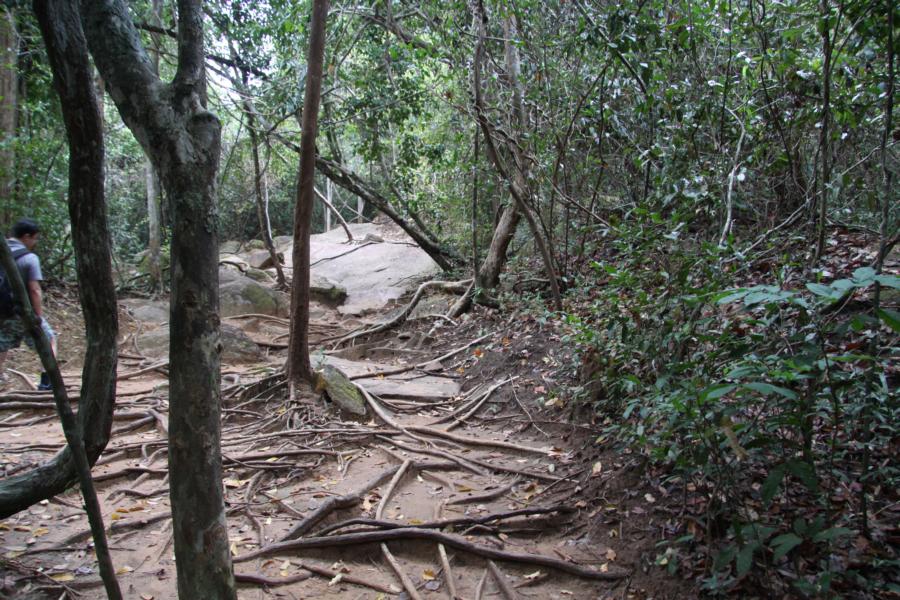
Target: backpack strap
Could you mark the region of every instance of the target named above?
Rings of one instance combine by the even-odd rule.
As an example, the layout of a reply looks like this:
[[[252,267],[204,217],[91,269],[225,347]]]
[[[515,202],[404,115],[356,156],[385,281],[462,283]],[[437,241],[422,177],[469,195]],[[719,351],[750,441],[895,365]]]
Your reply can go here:
[[[21,257],[32,252],[27,248],[23,247],[12,252],[13,259],[16,260]]]

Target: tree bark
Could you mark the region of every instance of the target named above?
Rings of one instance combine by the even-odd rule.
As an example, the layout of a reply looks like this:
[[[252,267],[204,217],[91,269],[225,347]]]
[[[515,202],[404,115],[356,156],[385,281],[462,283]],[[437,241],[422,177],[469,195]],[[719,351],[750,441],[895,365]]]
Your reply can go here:
[[[147,211],[148,215],[148,271],[150,279],[150,288],[155,293],[164,291],[161,262],[162,228],[162,192],[158,172],[148,157],[145,166]],[[152,31],[150,35],[155,47],[151,54],[155,74],[159,75],[159,64],[160,60],[159,49],[161,42],[161,34]],[[152,17],[155,25],[161,26],[162,0],[152,0]]]
[[[94,60],[121,115],[157,169],[173,212],[170,325],[170,381],[169,446],[170,488],[179,598],[236,599],[224,510],[220,442],[220,324],[218,310],[218,241],[215,178],[220,154],[221,124],[205,107],[206,99],[202,13],[199,0],[178,0],[178,60],[175,78],[167,85],[158,79],[123,0],[96,0],[82,4],[84,27]]]
[[[310,254],[310,231],[312,210],[315,199],[314,192],[314,178],[316,166],[316,139],[318,115],[321,93],[325,38],[325,26],[328,10],[328,0],[314,0],[310,30],[305,96],[302,117],[302,127],[296,201],[294,217],[293,271],[291,305],[291,323],[288,364],[288,376],[292,395],[297,386],[304,381],[311,382],[313,377],[308,348],[309,326]]]
[[[0,223],[8,224],[12,217],[12,205],[15,189],[15,154],[13,141],[17,132],[18,73],[17,68],[18,40],[12,8],[2,7],[0,11],[0,143],[0,197],[3,203]]]
[[[104,192],[104,154],[102,122],[83,35],[75,13],[70,11],[66,20],[61,17],[52,26],[62,32],[48,49],[69,143],[69,208],[77,273],[87,341],[78,418],[88,463],[93,465],[106,446],[110,435],[115,396],[115,374],[117,359],[117,311]],[[0,484],[0,518],[5,518],[37,502],[63,492],[77,480],[77,473],[71,450],[68,446],[51,460],[28,472],[4,479]],[[67,3],[59,2],[53,5],[64,8]]]

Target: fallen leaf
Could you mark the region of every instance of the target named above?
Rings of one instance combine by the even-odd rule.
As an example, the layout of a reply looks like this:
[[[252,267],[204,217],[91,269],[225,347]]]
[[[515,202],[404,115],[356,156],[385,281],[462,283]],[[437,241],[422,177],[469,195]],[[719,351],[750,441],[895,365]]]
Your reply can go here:
[[[42,527],[34,530],[33,535],[37,537],[40,537],[49,533],[49,529],[47,528]]]
[[[58,582],[64,582],[73,581],[75,578],[74,574],[70,573],[59,573],[57,574],[50,575],[50,578]]]
[[[543,573],[539,570],[532,573],[525,575],[524,578],[530,580],[540,577]]]
[[[129,573],[134,571],[134,568],[128,565],[125,565],[116,570],[116,574],[120,574],[118,575]]]
[[[421,525],[425,522],[419,519],[411,519],[407,522],[411,525]]]
[[[643,496],[648,503],[653,503],[657,500],[655,498],[652,494],[648,493]]]
[[[600,475],[602,472],[603,468],[602,461],[598,461],[593,464],[591,473],[591,477],[595,477]]]
[[[429,569],[425,569],[422,574],[422,578],[427,581],[431,581],[435,579],[437,577],[436,576],[433,570]]]
[[[606,558],[610,561],[615,561],[617,557],[617,553],[611,548],[607,550],[606,554]]]

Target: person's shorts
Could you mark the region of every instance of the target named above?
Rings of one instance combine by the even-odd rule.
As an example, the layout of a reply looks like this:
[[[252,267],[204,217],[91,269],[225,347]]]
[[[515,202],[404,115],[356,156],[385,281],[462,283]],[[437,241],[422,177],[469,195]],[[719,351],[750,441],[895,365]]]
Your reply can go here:
[[[29,347],[34,348],[34,343],[31,336],[27,335],[22,320],[17,316],[0,320],[0,352],[4,352],[18,347],[24,337]],[[45,318],[41,317],[41,327],[48,339],[51,340],[56,337],[56,334]]]

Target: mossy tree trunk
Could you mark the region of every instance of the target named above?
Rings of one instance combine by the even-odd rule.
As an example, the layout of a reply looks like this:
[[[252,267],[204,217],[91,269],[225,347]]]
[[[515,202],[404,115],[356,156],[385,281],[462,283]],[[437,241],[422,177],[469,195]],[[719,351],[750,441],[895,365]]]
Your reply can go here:
[[[171,271],[169,461],[174,540],[179,598],[234,599],[236,595],[224,513],[220,443],[220,330],[218,294],[218,240],[215,177],[219,162],[221,131],[220,121],[206,109],[206,83],[204,63],[203,18],[200,0],[178,0],[178,63],[174,80],[167,84],[160,81],[142,44],[125,2],[121,0],[96,0],[82,4],[84,27],[93,58],[122,117],[156,167],[172,210]]]

